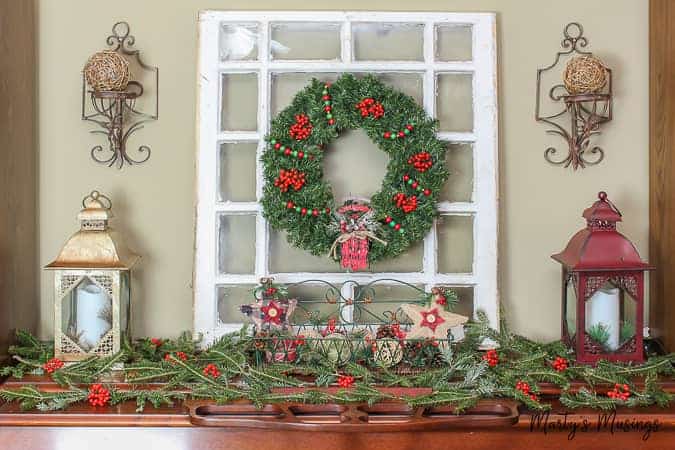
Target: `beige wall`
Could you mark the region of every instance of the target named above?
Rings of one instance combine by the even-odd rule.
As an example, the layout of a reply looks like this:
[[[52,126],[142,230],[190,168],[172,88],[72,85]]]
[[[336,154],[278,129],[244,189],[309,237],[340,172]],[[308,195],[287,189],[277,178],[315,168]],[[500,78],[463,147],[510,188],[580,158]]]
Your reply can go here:
[[[48,263],[77,225],[75,218],[82,196],[94,187],[112,195],[119,228],[129,236],[130,243],[144,258],[135,282],[135,307],[134,330],[136,335],[173,336],[192,326],[192,278],[196,84],[197,12],[201,9],[249,9],[254,2],[215,0],[119,0],[112,2],[85,0],[39,0],[40,264]],[[500,240],[500,274],[503,305],[514,329],[531,337],[552,339],[559,336],[559,271],[548,255],[561,249],[572,234],[582,226],[581,211],[590,204],[599,189],[606,189],[625,215],[622,229],[636,244],[646,257],[648,230],[648,83],[647,0],[568,0],[564,2],[533,0],[360,1],[344,0],[340,2],[284,0],[255,2],[258,9],[327,9],[497,11],[500,95]],[[576,173],[546,164],[542,156],[544,147],[561,142],[544,134],[545,128],[533,120],[534,92],[536,69],[549,63],[559,44],[563,26],[574,19],[583,23],[593,49],[615,70],[615,120],[605,128],[600,143],[608,150],[603,164]],[[154,153],[148,164],[119,171],[92,163],[88,150],[102,139],[88,134],[90,126],[79,119],[80,69],[90,54],[101,48],[113,22],[127,19],[148,61],[161,69],[160,119],[137,134],[135,142],[151,144]],[[41,336],[48,337],[52,331],[51,275],[41,273]]]

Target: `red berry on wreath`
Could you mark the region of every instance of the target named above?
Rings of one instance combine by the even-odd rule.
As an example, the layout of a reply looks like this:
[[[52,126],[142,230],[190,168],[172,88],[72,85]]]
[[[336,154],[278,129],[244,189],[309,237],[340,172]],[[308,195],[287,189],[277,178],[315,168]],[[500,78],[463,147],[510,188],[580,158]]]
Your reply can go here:
[[[301,213],[303,216],[307,214],[307,208],[302,208],[301,211]]]
[[[317,209],[313,209],[312,211],[312,215],[314,216],[318,216],[319,215],[319,211]]]
[[[322,98],[322,100],[327,101],[331,99],[332,98],[328,95],[324,95]]]
[[[409,174],[408,176],[407,174],[403,176],[403,181],[406,182],[410,179]]]
[[[330,125],[334,125],[335,122],[334,119],[333,120],[332,118],[328,120],[328,124]]]
[[[431,191],[428,189],[424,189],[423,193],[424,193],[425,196],[427,196],[431,195]]]
[[[383,136],[385,139],[389,139],[391,137],[391,133],[388,131],[384,133]]]
[[[414,130],[413,129],[413,126],[409,124],[405,126],[406,129],[410,131]]]
[[[286,207],[289,209],[295,208],[293,207],[295,206],[293,202],[289,201],[288,203],[287,201]]]
[[[414,181],[416,182],[413,182],[411,186],[413,189],[417,189],[418,185],[418,182]]]
[[[396,231],[400,230],[401,226],[398,222],[397,224],[395,224],[394,228]]]
[[[286,148],[284,151],[284,155],[289,156],[291,154],[291,150],[290,148]]]
[[[275,145],[274,143],[274,148],[278,150],[279,148],[280,150],[281,145],[280,143],[276,143]]]
[[[295,116],[295,123],[290,126],[289,131],[289,135],[294,139],[299,141],[308,138],[312,131],[313,127],[309,120],[308,116],[304,114],[299,114]]]
[[[392,217],[388,216],[386,216],[385,219],[385,223],[387,223],[387,224],[391,222],[393,220]]]
[[[151,340],[150,340],[153,346],[158,347],[162,345],[162,340],[158,338],[151,338]]]
[[[299,150],[298,154],[297,154],[299,159],[302,159],[304,156],[304,152],[300,151]]]
[[[402,138],[405,137],[405,133],[403,131],[399,131],[398,133],[398,137]]]
[[[325,211],[326,214],[330,214],[331,210],[330,208],[326,208]]]

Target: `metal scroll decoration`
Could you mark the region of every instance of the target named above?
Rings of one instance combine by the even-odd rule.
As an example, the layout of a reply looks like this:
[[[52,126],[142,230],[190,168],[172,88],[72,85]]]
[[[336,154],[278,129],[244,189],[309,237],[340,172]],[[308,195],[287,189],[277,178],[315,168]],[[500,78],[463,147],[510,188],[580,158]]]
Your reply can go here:
[[[145,123],[158,119],[158,81],[159,69],[144,63],[140,55],[140,51],[132,48],[136,38],[130,34],[130,28],[128,22],[117,22],[112,28],[112,34],[107,37],[106,41],[110,49],[135,64],[139,72],[148,72],[154,79],[154,112],[142,112],[135,103],[144,93],[142,82],[131,80],[125,90],[99,90],[88,88],[84,73],[82,77],[82,120],[95,123],[99,128],[90,132],[97,134],[104,134],[108,141],[108,145],[96,145],[89,151],[93,160],[110,167],[116,166],[120,169],[126,164],[130,165],[145,163],[151,156],[151,147],[144,145],[131,149],[127,145],[130,136],[143,127]]]
[[[564,38],[561,44],[563,50],[557,53],[554,62],[548,66],[537,70],[536,102],[535,117],[537,121],[545,123],[553,127],[546,132],[561,136],[568,143],[568,152],[561,156],[553,145],[545,150],[544,157],[549,163],[576,169],[600,163],[604,157],[604,151],[600,146],[591,144],[591,138],[598,133],[601,125],[612,120],[612,70],[603,66],[606,76],[606,81],[600,88],[583,92],[572,92],[563,84],[554,84],[548,91],[548,96],[541,97],[546,88],[542,87],[542,80],[545,74],[559,69],[563,61],[572,62],[574,58],[600,61],[589,52],[582,50],[588,46],[588,39],[583,36],[583,28],[579,23],[571,22],[564,28]],[[561,108],[549,115],[542,113],[543,102],[547,100],[555,105],[563,104]]]

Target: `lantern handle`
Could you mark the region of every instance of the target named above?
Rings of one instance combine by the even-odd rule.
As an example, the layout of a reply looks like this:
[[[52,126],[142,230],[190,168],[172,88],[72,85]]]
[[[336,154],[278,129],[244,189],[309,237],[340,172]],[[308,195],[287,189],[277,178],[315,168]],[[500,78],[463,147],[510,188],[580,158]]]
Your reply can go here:
[[[82,203],[83,208],[87,209],[87,201],[90,200],[99,202],[104,209],[109,210],[112,208],[112,202],[110,198],[96,190],[93,190],[92,192],[83,198]]]
[[[622,214],[616,205],[608,199],[607,193],[605,191],[601,191],[598,193],[598,197],[600,201],[605,202],[620,216],[622,216]]]

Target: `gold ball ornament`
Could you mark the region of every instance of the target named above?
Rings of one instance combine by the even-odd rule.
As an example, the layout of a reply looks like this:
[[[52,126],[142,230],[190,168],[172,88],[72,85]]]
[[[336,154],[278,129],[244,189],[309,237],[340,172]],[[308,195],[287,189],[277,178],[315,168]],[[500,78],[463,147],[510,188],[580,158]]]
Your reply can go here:
[[[403,355],[403,349],[401,345],[397,340],[391,339],[380,339],[375,341],[374,347],[373,358],[376,364],[380,365],[386,368],[394,366],[401,362]]]
[[[563,74],[563,81],[566,89],[571,95],[582,94],[597,93],[606,85],[608,77],[607,69],[600,59],[590,55],[585,56],[577,56],[570,59],[567,64]]]
[[[109,50],[104,50],[96,53],[91,56],[85,65],[83,71],[88,85],[95,91],[124,91],[127,87],[130,77],[129,64],[127,60],[117,52]]]

